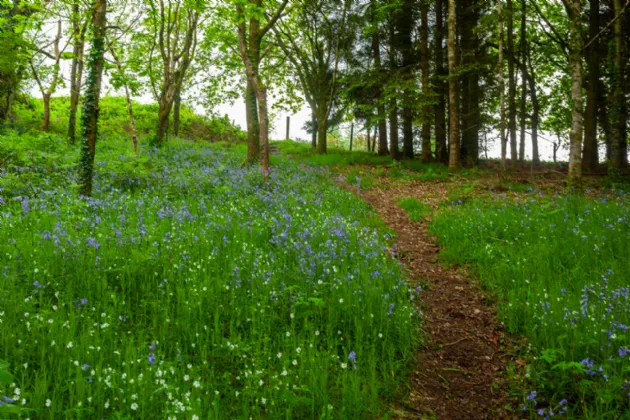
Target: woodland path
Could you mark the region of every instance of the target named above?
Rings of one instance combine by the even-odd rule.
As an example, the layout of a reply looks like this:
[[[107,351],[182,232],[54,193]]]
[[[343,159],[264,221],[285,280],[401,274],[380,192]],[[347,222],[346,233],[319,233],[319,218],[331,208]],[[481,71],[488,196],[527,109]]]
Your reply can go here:
[[[439,247],[428,232],[428,222],[424,220],[414,224],[396,203],[399,198],[413,197],[435,209],[440,201],[447,200],[447,184],[415,182],[403,185],[379,180],[381,187],[358,193],[361,197],[378,212],[388,227],[397,233],[396,243],[398,256],[406,271],[411,286],[421,285],[420,303],[424,321],[425,341],[419,351],[417,364],[410,378],[410,392],[406,401],[399,401],[395,407],[398,418],[413,419],[492,419],[519,418],[513,411],[515,405],[506,390],[505,370],[507,358],[503,344],[504,335],[499,325],[494,309],[473,278],[467,275],[464,269],[446,267],[439,263]],[[350,189],[357,193],[353,185]]]

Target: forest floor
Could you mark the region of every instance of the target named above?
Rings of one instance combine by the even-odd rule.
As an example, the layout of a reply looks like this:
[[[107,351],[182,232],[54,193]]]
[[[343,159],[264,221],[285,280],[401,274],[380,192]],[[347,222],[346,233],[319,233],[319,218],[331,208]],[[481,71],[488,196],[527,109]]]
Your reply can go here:
[[[396,204],[402,199],[412,197],[432,208],[437,208],[440,202],[448,200],[448,183],[420,182],[402,183],[380,179],[377,187],[358,192],[354,186],[345,186],[359,195],[378,212],[388,227],[396,232],[396,252],[407,273],[409,281],[413,287],[422,286],[420,307],[424,315],[425,344],[420,350],[409,384],[410,391],[406,400],[398,402],[395,411],[398,418],[481,419],[511,418],[516,403],[506,391],[506,341],[490,299],[479,287],[474,278],[468,275],[465,268],[440,264],[438,245],[428,232],[428,219],[412,222],[404,210]]]

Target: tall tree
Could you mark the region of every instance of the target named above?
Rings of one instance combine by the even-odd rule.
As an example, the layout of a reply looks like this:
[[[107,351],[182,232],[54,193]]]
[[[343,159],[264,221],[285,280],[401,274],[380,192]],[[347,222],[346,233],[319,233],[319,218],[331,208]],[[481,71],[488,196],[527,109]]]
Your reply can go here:
[[[389,65],[389,86],[387,87],[389,94],[389,116],[390,138],[390,156],[394,159],[400,159],[399,142],[399,132],[398,115],[399,111],[397,93],[398,72],[399,68],[397,57],[397,45],[395,31],[395,22],[394,11],[388,19],[389,35],[388,39],[389,43],[389,55],[388,59]]]
[[[446,73],[444,68],[443,45],[444,31],[443,14],[444,4],[443,0],[436,0],[435,7],[436,20],[435,27],[435,71],[434,88],[437,95],[437,103],[435,107],[435,126],[436,148],[436,157],[438,161],[444,164],[448,164],[448,152],[446,138],[446,114],[445,83]]]
[[[501,162],[504,169],[506,168],[507,150],[505,131],[506,126],[505,113],[505,93],[504,70],[503,57],[504,59],[504,27],[502,5],[503,0],[497,0],[498,30],[498,40],[499,44],[498,49],[498,61],[497,65],[498,83],[500,99],[500,131],[501,153]]]
[[[450,144],[449,163],[449,168],[460,168],[460,132],[458,106],[458,87],[456,39],[457,37],[456,15],[457,17],[456,0],[448,0],[448,54],[449,76],[449,140]]]
[[[399,72],[401,80],[402,98],[403,148],[403,157],[412,160],[414,156],[413,137],[414,107],[414,100],[413,96],[415,89],[414,66],[416,62],[414,55],[414,47],[412,39],[412,35],[414,18],[413,11],[415,6],[413,0],[402,0],[401,8],[396,12],[396,19],[397,45],[402,57],[402,66]]]
[[[339,76],[339,64],[342,56],[350,44],[348,24],[349,1],[344,1],[339,9],[336,4],[320,0],[305,0],[293,14],[293,20],[277,25],[274,31],[277,35],[276,39],[286,55],[299,79],[303,92],[316,120],[317,142],[317,153],[327,153],[327,143],[328,123],[340,89]],[[380,65],[380,56],[377,63]]]
[[[109,48],[110,52],[117,70],[116,76],[112,78],[111,82],[114,87],[121,87],[124,89],[127,106],[127,110],[129,118],[129,123],[131,134],[131,138],[135,155],[138,156],[138,142],[133,107],[133,101],[132,101],[130,85],[132,82],[126,72],[125,67],[116,50],[116,46],[110,43]]]
[[[569,185],[580,189],[582,178],[582,156],[583,114],[582,85],[583,81],[582,66],[582,50],[583,44],[582,23],[581,19],[582,11],[582,4],[581,0],[562,0],[569,18],[569,59],[571,75],[571,108],[572,116],[570,136],[569,155]]]
[[[70,144],[74,144],[76,140],[76,119],[82,84],[84,61],[84,52],[85,38],[88,25],[88,21],[83,11],[79,0],[75,0],[72,5],[71,22],[73,30],[71,41],[73,45],[72,60],[70,72],[70,104],[68,122],[68,140]]]
[[[460,11],[461,20],[459,20],[461,53],[460,79],[461,117],[461,131],[462,135],[460,152],[462,162],[472,166],[477,165],[479,154],[479,130],[478,119],[480,95],[479,88],[479,68],[477,60],[480,51],[478,38],[476,34],[479,17],[478,9],[480,3],[476,0],[468,0],[457,3],[461,6]]]
[[[154,30],[157,43],[157,49],[161,58],[162,79],[158,90],[158,120],[155,140],[156,146],[161,146],[166,139],[171,112],[176,98],[180,93],[187,71],[191,64],[195,54],[197,43],[197,30],[201,12],[191,3],[184,3],[179,0],[158,0],[157,6],[152,0],[150,4]]]
[[[43,111],[42,131],[48,131],[50,124],[50,101],[52,95],[63,81],[61,70],[61,62],[67,43],[62,48],[61,44],[63,35],[62,28],[62,22],[60,18],[55,25],[57,29],[53,39],[49,42],[39,31],[35,32],[35,36],[38,40],[45,39],[47,46],[52,47],[52,52],[46,51],[46,46],[42,46],[34,50],[34,53],[30,60],[30,66],[34,77],[42,97],[44,112]],[[52,64],[47,64],[47,59],[52,60]]]
[[[423,99],[424,103],[423,107],[422,138],[422,162],[428,162],[432,160],[431,143],[431,109],[430,102],[431,91],[430,86],[429,63],[428,34],[428,4],[424,1],[421,5],[421,17],[420,40],[420,54],[421,66]]]
[[[236,20],[238,39],[238,51],[244,65],[248,85],[257,101],[259,139],[257,144],[248,143],[248,159],[251,163],[256,160],[259,153],[259,144],[263,146],[262,166],[263,176],[267,177],[269,170],[269,119],[267,97],[268,88],[261,76],[260,65],[266,51],[261,50],[264,38],[274,26],[280,18],[289,0],[284,0],[278,5],[272,6],[270,11],[268,6],[263,4],[263,0],[248,0],[244,2],[235,2]],[[252,100],[248,105],[254,105]],[[268,18],[267,12],[271,12]],[[250,116],[255,115],[251,112]]]
[[[524,166],[525,152],[525,136],[527,103],[526,105],[527,92],[526,71],[523,65],[520,72],[521,89],[520,108],[520,128],[519,151],[519,164],[521,168]],[[521,0],[521,13],[520,36],[520,50],[521,62],[525,64],[527,57],[527,39],[526,35],[527,31],[526,10],[526,0]]]
[[[611,166],[616,169],[620,169],[626,167],[628,162],[627,155],[627,105],[625,71],[627,58],[625,54],[625,50],[626,40],[624,35],[625,17],[624,13],[627,5],[623,4],[622,0],[613,0],[615,14],[614,31],[614,51],[613,80],[614,88],[612,104],[612,139]]]
[[[529,92],[532,104],[531,127],[532,157],[532,164],[537,167],[540,163],[540,160],[538,142],[538,129],[540,117],[540,106],[538,98],[536,82],[536,77],[533,66],[530,59],[531,55],[528,49],[526,49],[527,58],[526,58],[527,62],[522,63],[523,75],[527,78],[529,86]]]
[[[92,23],[92,34],[91,47],[87,65],[88,71],[82,111],[82,135],[81,154],[79,168],[79,193],[84,196],[92,196],[92,184],[96,143],[98,134],[99,104],[104,63],[106,28],[106,18],[107,0],[95,0],[93,4]]]
[[[517,157],[516,113],[516,84],[515,67],[514,63],[515,59],[514,34],[514,9],[512,0],[507,0],[506,4],[507,8],[507,24],[508,74],[508,128],[510,140],[510,153],[511,163],[513,166],[517,164]]]
[[[383,93],[383,82],[384,76],[381,61],[379,20],[376,10],[376,2],[373,0],[371,1],[372,29],[372,51],[374,59],[374,71],[376,75],[376,80],[375,93],[377,101],[377,110],[378,126],[379,140],[378,155],[386,155],[390,152],[388,151],[387,132],[387,119],[385,105],[385,97]]]
[[[586,49],[585,55],[588,72],[587,94],[584,123],[583,167],[587,170],[593,171],[598,166],[597,119],[597,103],[600,85],[599,81],[600,77],[599,42],[598,38],[599,30],[599,0],[589,0],[589,44]]]

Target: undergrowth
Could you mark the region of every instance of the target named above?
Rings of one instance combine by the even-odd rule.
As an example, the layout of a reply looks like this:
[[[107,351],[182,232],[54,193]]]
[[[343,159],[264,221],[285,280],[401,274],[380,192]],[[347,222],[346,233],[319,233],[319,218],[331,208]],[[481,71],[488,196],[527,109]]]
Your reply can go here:
[[[388,238],[371,209],[349,193],[337,188],[323,175],[284,160],[273,166],[269,181],[263,183],[259,168],[241,167],[241,151],[173,140],[161,150],[147,149],[137,159],[130,151],[130,144],[113,137],[98,142],[93,198],[78,198],[75,191],[77,152],[54,135],[8,133],[0,136],[0,255],[0,360],[0,417],[63,418],[365,418],[382,416],[388,403],[400,392],[418,340],[418,318],[411,301],[416,292],[407,288],[399,264],[386,252]]]
[[[546,197],[533,193],[515,200],[496,196],[493,201],[472,201],[442,210],[434,219],[431,229],[443,247],[443,255],[452,262],[471,264],[485,285],[498,296],[500,317],[509,332],[525,336],[531,345],[527,375],[532,389],[525,398],[524,411],[534,417],[550,417],[556,415],[594,419],[623,418],[629,414],[630,390],[630,294],[628,286],[630,275],[630,211],[628,197],[624,192],[598,199],[569,196]]]

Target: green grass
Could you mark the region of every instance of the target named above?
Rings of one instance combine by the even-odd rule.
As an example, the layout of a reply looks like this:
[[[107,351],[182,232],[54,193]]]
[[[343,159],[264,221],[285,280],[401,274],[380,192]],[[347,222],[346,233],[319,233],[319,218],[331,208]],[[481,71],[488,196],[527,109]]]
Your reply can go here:
[[[373,226],[382,225],[370,208],[351,194],[335,187],[324,175],[278,157],[269,180],[263,183],[259,168],[240,168],[243,150],[175,140],[161,150],[142,148],[141,157],[134,157],[129,143],[117,137],[103,137],[98,145],[93,199],[76,197],[76,169],[78,150],[54,135],[7,132],[0,134],[0,254],[0,360],[0,395],[15,401],[0,407],[0,417],[49,419],[94,418],[323,418],[358,419],[383,417],[389,403],[404,390],[406,376],[418,342],[419,320],[399,264],[387,254],[389,235]]]
[[[290,141],[276,141],[272,144],[277,146],[280,152],[293,158],[317,167],[332,167],[340,169],[360,165],[372,167],[379,176],[385,176],[393,180],[398,179],[426,181],[441,181],[448,180],[448,167],[434,163],[424,163],[418,160],[406,160],[396,161],[388,156],[379,156],[378,154],[365,151],[351,151],[329,147],[327,154],[319,154],[314,151],[309,143]]]
[[[536,391],[537,397],[525,401],[528,413],[538,419],[538,410],[561,412],[570,418],[604,419],[625,417],[629,414],[630,346],[630,294],[628,290],[630,275],[630,217],[629,197],[625,194],[594,200],[571,196],[542,197],[534,192],[515,201],[497,197],[493,200],[469,202],[443,210],[434,217],[431,230],[444,248],[443,255],[452,262],[471,264],[485,286],[497,295],[500,318],[509,332],[526,337],[531,346],[529,357],[526,349],[521,349],[530,364],[527,370],[530,391]]]
[[[431,210],[429,206],[423,203],[412,197],[408,197],[399,201],[398,205],[404,210],[405,210],[409,217],[413,222],[418,222],[424,219],[430,214]]]
[[[373,188],[376,184],[376,180],[370,175],[356,168],[349,171],[346,176],[346,182],[352,185],[355,185],[359,191],[364,190],[369,190]]]
[[[179,137],[189,139],[217,142],[221,141],[233,143],[244,142],[247,134],[231,123],[227,117],[208,117],[197,115],[188,106],[182,106],[180,112],[180,128]],[[101,122],[99,126],[101,139],[114,141],[126,139],[130,142],[130,127],[126,99],[122,97],[106,96],[100,100],[99,106]],[[43,103],[41,99],[30,98],[26,103],[19,103],[15,105],[16,120],[13,124],[19,131],[39,131],[42,125],[43,113]],[[134,102],[133,107],[137,134],[140,138],[152,135],[156,129],[157,124],[158,104],[142,104]],[[51,110],[50,133],[66,136],[68,127],[69,97],[53,97],[50,104]],[[79,107],[77,118],[77,137],[80,136],[81,107]]]

